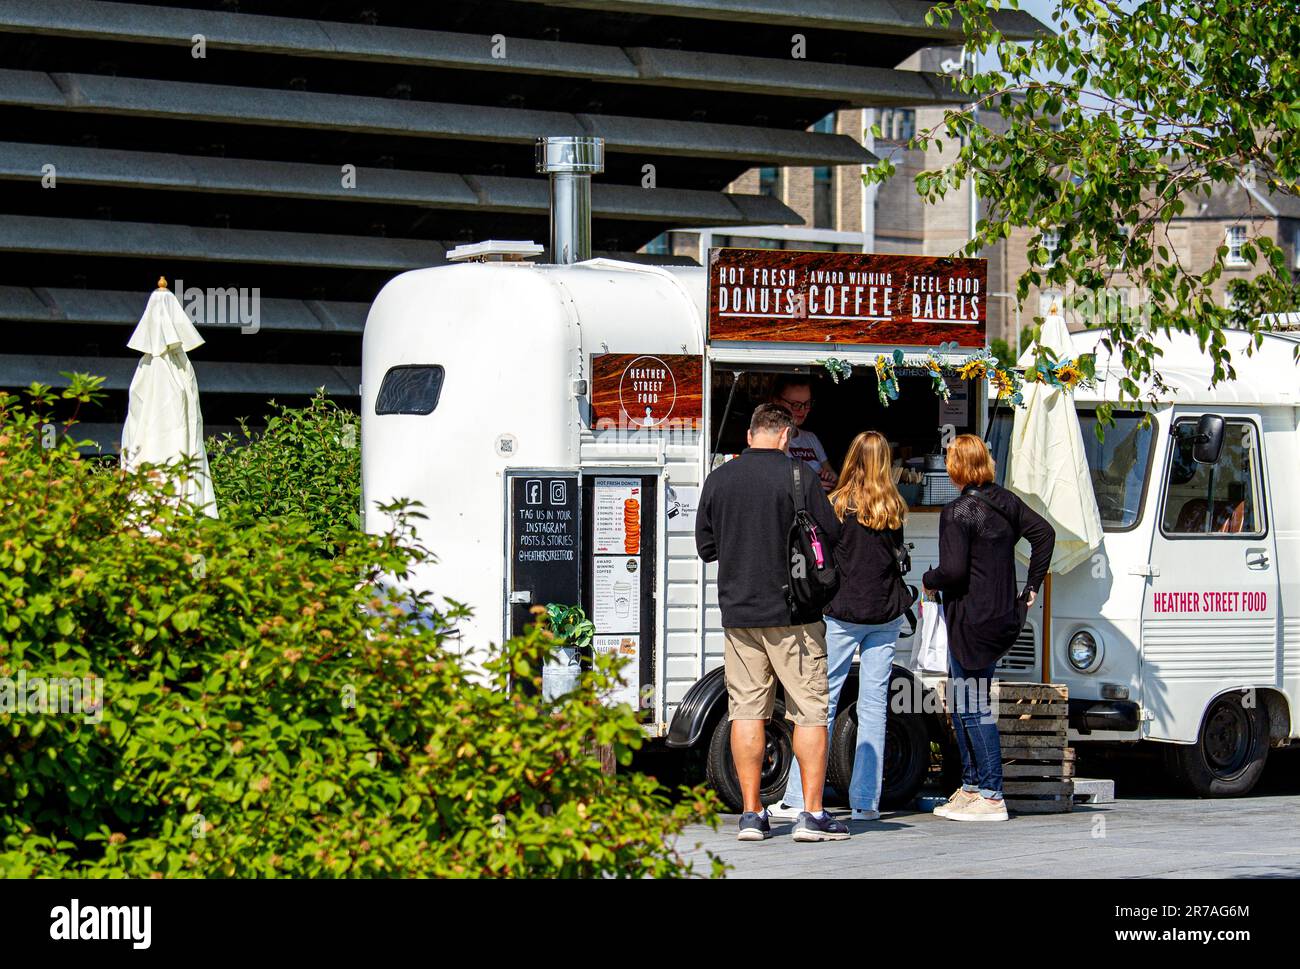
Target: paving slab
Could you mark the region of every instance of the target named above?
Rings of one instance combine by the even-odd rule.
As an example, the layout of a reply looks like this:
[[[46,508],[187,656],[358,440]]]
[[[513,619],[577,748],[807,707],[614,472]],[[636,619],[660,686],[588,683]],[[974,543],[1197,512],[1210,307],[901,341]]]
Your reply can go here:
[[[685,832],[679,846],[704,869],[705,851],[712,851],[732,866],[730,878],[950,878],[955,877],[1300,878],[1300,793],[1215,800],[1155,796],[1122,798],[1101,805],[1079,804],[1067,815],[1018,815],[1004,823],[958,823],[915,810],[886,814],[876,822],[850,822],[847,811],[831,811],[847,823],[853,836],[846,842],[799,844],[790,839],[791,822],[773,823],[774,838],[761,844],[735,842],[737,816],[728,814],[718,832],[696,825]]]

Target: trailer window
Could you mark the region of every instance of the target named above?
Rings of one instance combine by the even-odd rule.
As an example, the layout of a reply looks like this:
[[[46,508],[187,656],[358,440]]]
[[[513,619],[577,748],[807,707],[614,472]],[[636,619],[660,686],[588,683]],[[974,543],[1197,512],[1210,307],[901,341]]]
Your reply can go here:
[[[1213,465],[1199,465],[1192,459],[1198,423],[1194,418],[1175,422],[1166,478],[1162,526],[1165,534],[1174,536],[1259,535],[1263,533],[1263,513],[1259,487],[1259,460],[1257,432],[1251,423],[1231,420],[1227,424],[1223,448],[1219,461]]]
[[[1096,411],[1081,409],[1078,413],[1086,458],[1103,528],[1109,531],[1119,531],[1134,528],[1139,520],[1151,462],[1153,431],[1152,426],[1143,426],[1143,413],[1134,411],[1113,412],[1114,425],[1104,427],[1104,438],[1098,441]],[[1009,448],[1014,415],[1003,405],[993,420],[989,442],[998,470],[998,483],[1004,484],[1009,461]]]
[[[444,377],[444,368],[440,365],[403,365],[390,368],[384,377],[376,399],[375,410],[376,415],[394,414],[426,415],[432,412],[437,406]]]

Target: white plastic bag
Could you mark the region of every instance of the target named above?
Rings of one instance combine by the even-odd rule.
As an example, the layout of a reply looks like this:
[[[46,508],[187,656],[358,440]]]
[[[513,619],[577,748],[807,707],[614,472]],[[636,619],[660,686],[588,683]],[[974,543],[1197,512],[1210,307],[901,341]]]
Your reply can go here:
[[[920,628],[916,635],[910,665],[911,671],[948,674],[948,642],[943,607],[939,602],[924,598],[921,602]]]

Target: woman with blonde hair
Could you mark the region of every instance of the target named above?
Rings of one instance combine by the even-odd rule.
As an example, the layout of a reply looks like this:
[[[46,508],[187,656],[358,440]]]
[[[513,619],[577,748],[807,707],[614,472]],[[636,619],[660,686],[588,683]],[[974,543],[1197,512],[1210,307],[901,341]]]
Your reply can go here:
[[[991,708],[991,684],[997,661],[1013,645],[1048,570],[1056,537],[1052,526],[1014,494],[994,483],[996,466],[983,439],[970,433],[957,436],[946,450],[946,471],[961,495],[944,507],[939,520],[939,564],[923,575],[924,588],[941,592],[948,635],[952,720],[962,765],[963,784],[935,814],[956,821],[1004,821],[1008,819],[1002,791],[1002,756],[996,721]],[[1017,594],[1014,549],[1023,536],[1032,546],[1026,586]]]
[[[839,590],[825,611],[829,695],[828,728],[832,732],[837,702],[855,655],[861,653],[857,707],[857,739],[849,795],[853,821],[879,818],[888,688],[896,644],[904,617],[914,598],[902,580],[902,563],[906,556],[902,532],[908,508],[893,481],[890,444],[881,433],[869,431],[858,434],[849,447],[836,488],[828,497],[843,526],[833,554],[841,575]],[[802,788],[797,766],[792,766],[782,802],[770,813],[777,818],[796,817],[802,809]]]

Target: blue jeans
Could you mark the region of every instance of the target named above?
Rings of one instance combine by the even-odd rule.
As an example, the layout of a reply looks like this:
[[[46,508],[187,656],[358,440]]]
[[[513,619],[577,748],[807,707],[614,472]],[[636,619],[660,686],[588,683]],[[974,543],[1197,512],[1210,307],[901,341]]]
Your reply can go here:
[[[979,791],[986,798],[1002,799],[1002,758],[1000,740],[991,703],[991,685],[995,666],[970,671],[964,670],[950,651],[949,657],[953,726],[962,764],[963,789],[969,792]]]
[[[883,760],[889,683],[898,635],[903,623],[902,617],[886,624],[872,625],[848,623],[826,616],[826,635],[829,697],[827,720],[828,732],[832,735],[839,696],[855,656],[861,652],[857,706],[857,735],[854,761],[848,795],[852,809],[878,811],[883,776]],[[791,767],[782,801],[792,807],[803,807],[802,781],[797,761]]]

